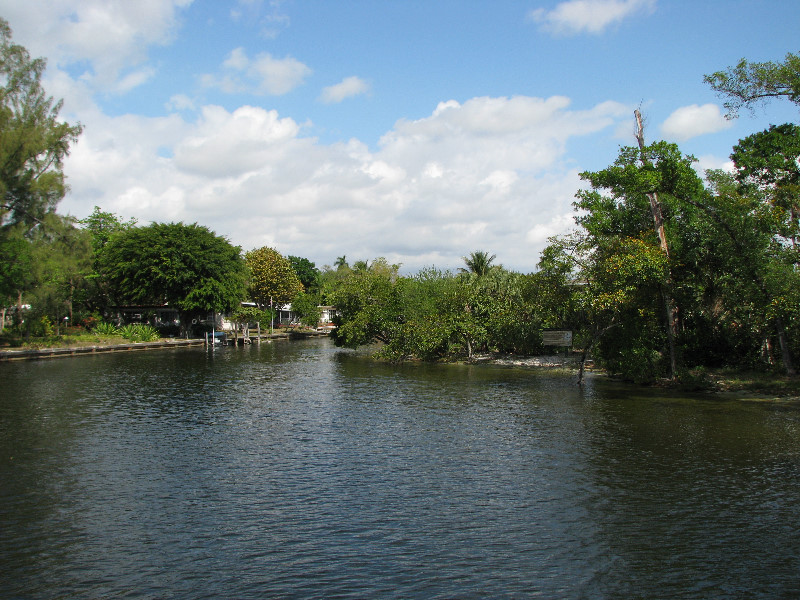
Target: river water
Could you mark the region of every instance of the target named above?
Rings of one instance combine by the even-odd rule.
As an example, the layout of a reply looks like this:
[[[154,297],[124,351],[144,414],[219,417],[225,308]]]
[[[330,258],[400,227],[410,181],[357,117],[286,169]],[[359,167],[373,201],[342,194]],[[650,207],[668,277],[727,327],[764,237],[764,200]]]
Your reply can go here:
[[[581,390],[569,374],[490,365],[379,365],[356,353],[339,350],[323,339],[239,348],[167,350],[0,364],[0,598],[800,598],[800,405],[734,400],[641,390],[594,378]]]

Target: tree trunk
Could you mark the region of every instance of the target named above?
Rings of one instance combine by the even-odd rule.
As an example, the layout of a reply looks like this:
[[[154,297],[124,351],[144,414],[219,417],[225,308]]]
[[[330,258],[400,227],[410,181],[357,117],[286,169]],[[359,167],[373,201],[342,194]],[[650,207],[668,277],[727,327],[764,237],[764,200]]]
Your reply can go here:
[[[595,327],[590,341],[588,345],[584,346],[581,356],[577,384],[581,387],[584,379],[585,363],[587,358],[596,344],[602,337],[605,333],[616,325],[616,316],[614,316],[606,327],[602,328]]]
[[[780,317],[777,317],[775,322],[782,359],[787,376],[793,377],[797,375],[797,372],[793,364],[783,321]]]
[[[676,349],[677,327],[677,311],[672,294],[671,271],[668,263],[667,279],[662,286],[662,293],[667,321],[667,333],[670,361],[670,379],[675,380],[677,376],[677,353]],[[655,228],[658,236],[661,249],[669,260],[669,248],[664,227],[663,215],[658,197],[658,193],[654,191],[646,194],[649,200]],[[637,108],[634,112],[637,126],[636,137],[640,151],[640,158],[643,165],[649,165],[650,161],[645,152],[643,125],[640,111]]]

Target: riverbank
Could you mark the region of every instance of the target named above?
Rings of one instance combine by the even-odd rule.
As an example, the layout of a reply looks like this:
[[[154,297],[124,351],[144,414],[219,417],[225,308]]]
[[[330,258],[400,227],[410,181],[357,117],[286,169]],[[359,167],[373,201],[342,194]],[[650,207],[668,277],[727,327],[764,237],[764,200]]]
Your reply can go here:
[[[88,339],[80,338],[63,343],[50,345],[34,344],[17,348],[5,347],[0,347],[0,362],[20,360],[30,360],[87,355],[102,353],[152,350],[204,346],[206,341],[198,339],[163,338],[157,341],[149,342],[138,342],[122,341],[118,338],[104,338]],[[261,335],[261,342],[269,342],[277,340],[304,339],[310,337],[326,336],[328,332],[319,332],[299,330],[291,330]],[[256,343],[254,335],[250,342]]]
[[[729,368],[697,368],[689,371],[680,382],[675,383],[667,380],[654,382],[651,387],[672,388],[682,391],[710,392],[728,398],[794,401],[800,402],[800,378],[794,378],[773,373],[756,371],[740,371]],[[577,372],[581,359],[575,355],[549,355],[524,357],[509,355],[480,354],[474,356],[471,362],[477,363],[526,368],[545,368],[573,370]],[[596,368],[592,360],[587,360],[585,368],[595,376],[610,377],[604,370]]]
[[[204,345],[204,341],[200,339],[163,339],[158,341],[150,342],[105,343],[93,344],[82,344],[54,347],[22,348],[0,348],[0,361],[28,360],[74,356],[113,352],[139,351],[172,348],[198,346]]]

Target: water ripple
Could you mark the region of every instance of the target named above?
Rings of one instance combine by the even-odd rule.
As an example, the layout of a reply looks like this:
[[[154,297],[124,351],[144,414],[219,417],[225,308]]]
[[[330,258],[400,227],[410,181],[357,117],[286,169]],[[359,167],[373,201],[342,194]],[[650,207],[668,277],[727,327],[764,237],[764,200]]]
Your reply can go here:
[[[116,597],[123,598],[614,598],[626,597],[785,598],[800,596],[800,529],[795,514],[800,498],[800,410],[701,398],[643,397],[594,383],[581,391],[569,377],[514,368],[377,364],[334,348],[325,340],[247,348],[112,355],[0,366],[0,522],[2,529],[0,596],[12,598]]]

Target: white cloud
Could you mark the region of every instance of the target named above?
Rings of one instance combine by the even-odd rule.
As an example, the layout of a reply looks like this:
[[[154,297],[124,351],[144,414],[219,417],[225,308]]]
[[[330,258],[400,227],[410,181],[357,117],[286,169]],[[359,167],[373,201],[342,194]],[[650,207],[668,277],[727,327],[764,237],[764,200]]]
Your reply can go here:
[[[169,110],[194,110],[195,104],[191,98],[184,94],[176,94],[171,97],[165,107]]]
[[[209,178],[227,178],[262,169],[285,151],[284,145],[296,138],[299,128],[291,118],[279,119],[276,111],[267,111],[245,105],[231,113],[218,106],[207,106],[202,109],[202,115],[191,136],[181,140],[175,147],[175,165],[179,170]]]
[[[246,250],[270,243],[284,253],[308,257],[321,266],[344,254],[357,260],[382,256],[402,264],[407,272],[432,264],[445,268],[458,268],[462,256],[480,247],[498,254],[498,260],[510,268],[533,271],[546,238],[570,227],[573,196],[581,184],[575,167],[567,163],[566,143],[605,129],[611,134],[619,119],[629,119],[630,108],[606,102],[585,110],[571,110],[568,98],[488,97],[442,103],[423,119],[398,121],[373,151],[357,140],[327,145],[303,136],[303,126],[273,111],[247,105],[231,111],[218,106],[202,106],[198,119],[188,122],[177,113],[160,119],[132,116],[110,118],[89,110],[80,116],[87,129],[64,165],[72,190],[60,210],[83,218],[96,206],[126,218],[135,216],[140,222],[178,220],[203,223]]]
[[[151,68],[143,68],[129,73],[118,80],[114,87],[114,91],[121,94],[125,93],[135,88],[144,83],[153,77],[155,73],[155,70]]]
[[[541,8],[533,10],[528,15],[530,19],[540,24],[542,29],[557,34],[566,35],[586,32],[596,34],[601,33],[610,26],[618,23],[635,14],[653,12],[656,0],[567,0],[559,4],[553,9],[549,11]]]
[[[722,158],[712,155],[703,155],[699,157],[697,162],[692,164],[693,166],[700,176],[704,177],[706,171],[710,169],[726,171],[730,173],[733,173],[735,169],[734,163],[728,158]]]
[[[534,225],[527,233],[526,240],[532,243],[543,244],[551,237],[561,234],[571,228],[575,225],[574,217],[574,213],[571,211],[567,213],[554,215],[549,222],[545,223],[541,222]]]
[[[283,95],[301,85],[312,72],[310,68],[290,55],[282,59],[274,58],[270,53],[261,53],[251,60],[243,48],[235,48],[228,56],[222,64],[225,72],[222,76],[207,74],[201,77],[202,83],[208,87],[216,87],[227,93],[250,91],[257,93],[271,95]]]
[[[679,108],[672,113],[661,126],[662,133],[665,137],[679,141],[684,141],[703,134],[714,133],[730,128],[733,123],[724,117],[718,105],[709,103],[701,106],[696,104]]]
[[[150,46],[167,44],[172,40],[178,27],[180,11],[190,5],[193,0],[149,0],[136,2],[99,0],[24,0],[0,0],[0,14],[12,24],[15,41],[26,46],[33,56],[47,56],[51,67],[81,64],[85,61],[89,65],[82,79],[94,90],[124,92],[147,80],[153,74],[150,68],[138,68],[147,58],[147,51]]]
[[[367,93],[371,89],[368,83],[356,76],[344,78],[340,83],[330,86],[324,88],[320,97],[320,101],[327,104],[334,103],[338,103],[348,98]]]

